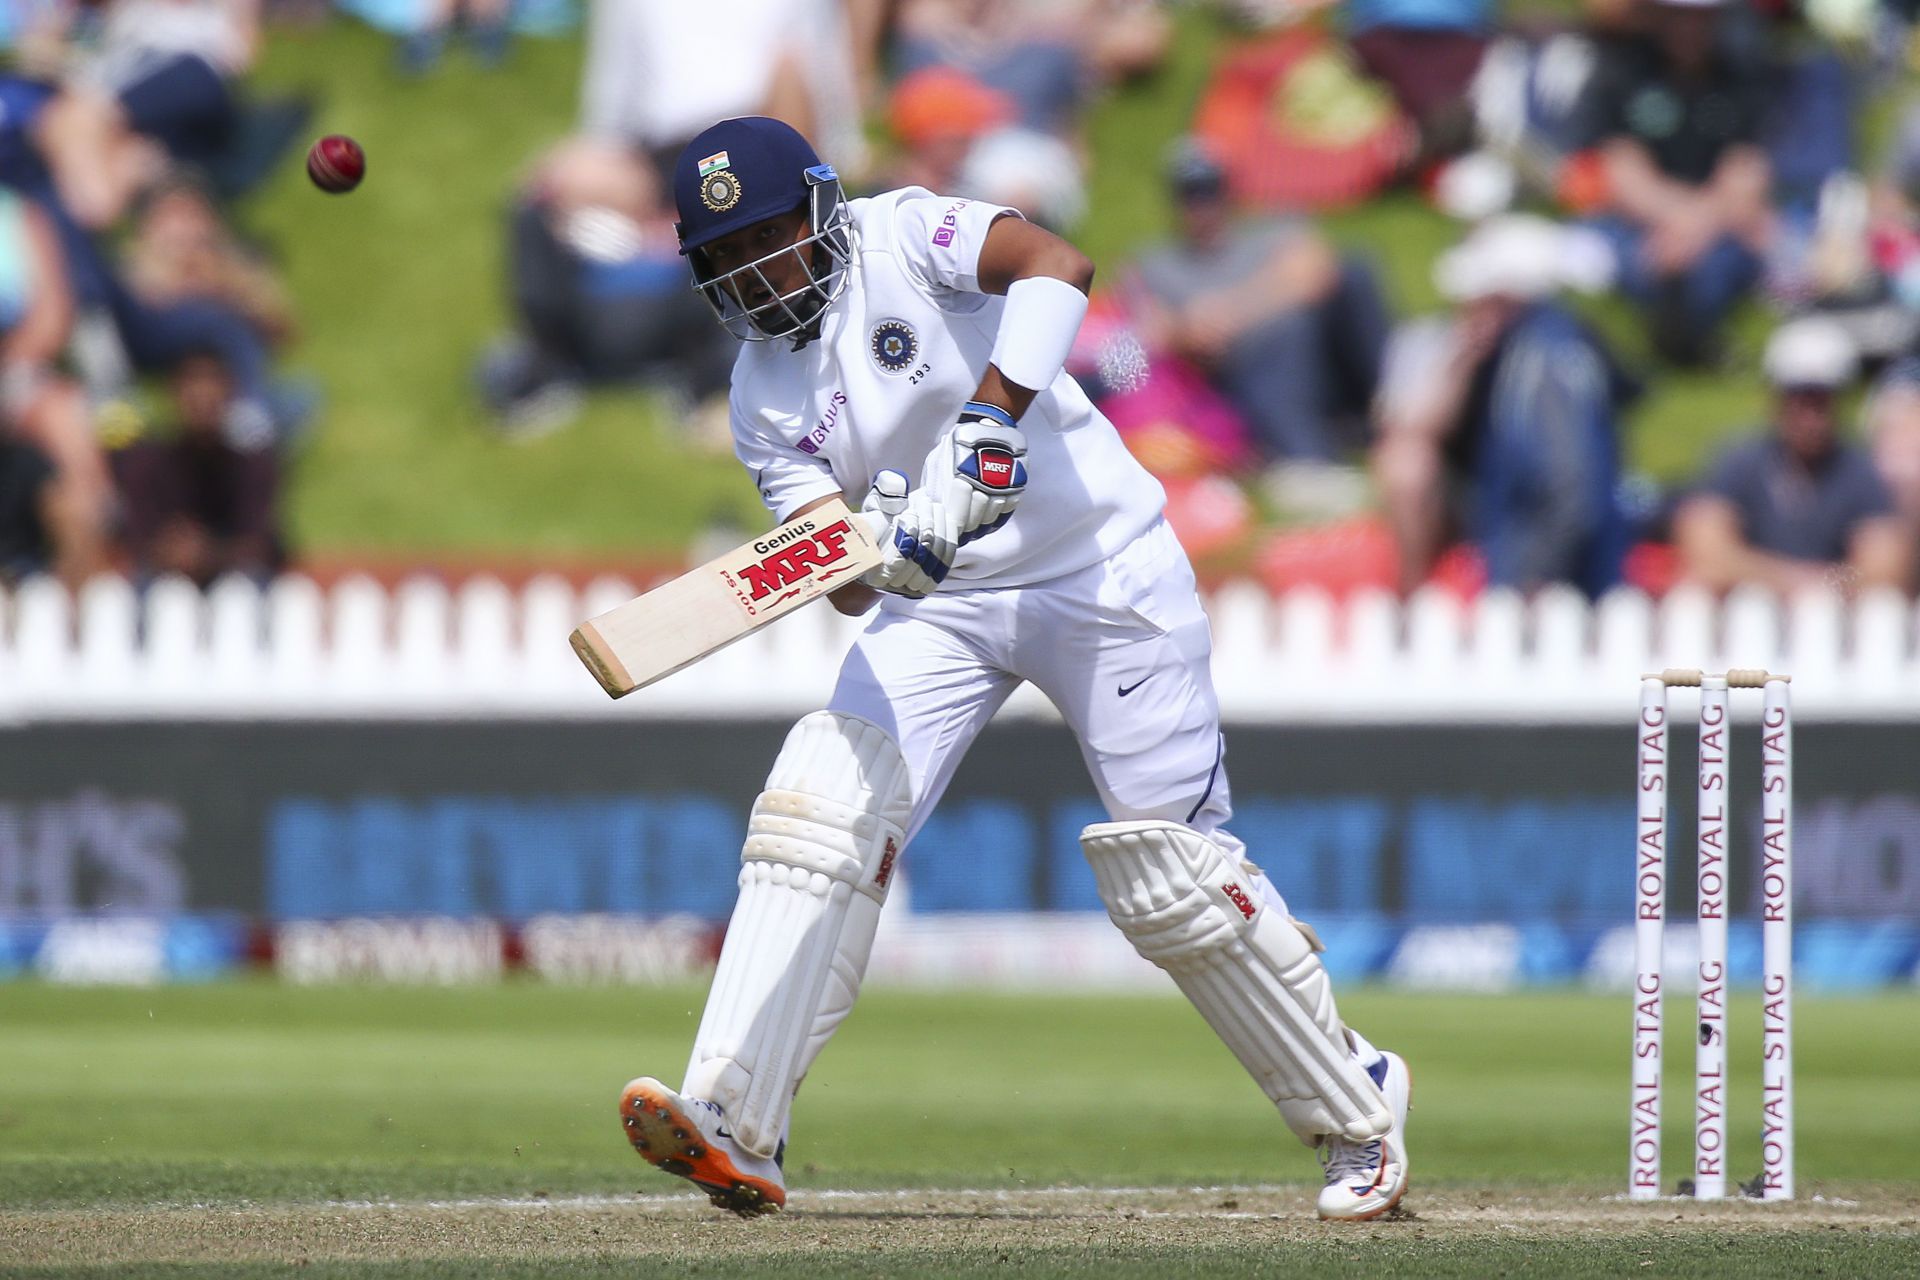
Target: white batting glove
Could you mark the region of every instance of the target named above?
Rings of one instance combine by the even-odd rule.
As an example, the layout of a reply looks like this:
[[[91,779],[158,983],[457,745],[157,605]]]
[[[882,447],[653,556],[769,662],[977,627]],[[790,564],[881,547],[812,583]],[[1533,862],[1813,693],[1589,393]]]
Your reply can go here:
[[[883,561],[860,578],[861,582],[874,589],[917,599],[932,593],[945,578],[958,548],[959,534],[953,517],[926,488],[909,494],[906,477],[896,470],[881,470],[862,505],[862,512],[876,528],[876,539],[882,546]]]
[[[1009,520],[1027,485],[1025,436],[1012,417],[999,407],[971,400],[962,408],[957,425],[933,448],[923,471],[922,486],[954,513],[961,546],[996,529]]]

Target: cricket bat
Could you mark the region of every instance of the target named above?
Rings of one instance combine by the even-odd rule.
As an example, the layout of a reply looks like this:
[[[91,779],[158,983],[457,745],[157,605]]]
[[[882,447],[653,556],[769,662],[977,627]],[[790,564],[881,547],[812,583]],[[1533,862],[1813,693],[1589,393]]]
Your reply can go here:
[[[850,510],[841,499],[833,499],[739,548],[578,626],[569,639],[578,656],[610,696],[618,698],[674,673],[863,574],[880,563],[883,555],[870,519]]]

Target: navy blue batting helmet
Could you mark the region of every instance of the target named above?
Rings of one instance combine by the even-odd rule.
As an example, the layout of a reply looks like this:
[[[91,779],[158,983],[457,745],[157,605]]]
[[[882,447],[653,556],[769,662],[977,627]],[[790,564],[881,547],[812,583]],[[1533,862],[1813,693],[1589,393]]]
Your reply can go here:
[[[807,202],[809,193],[804,181],[806,171],[823,163],[805,137],[786,123],[766,117],[743,117],[721,121],[700,133],[682,150],[674,170],[674,193],[679,219],[677,226],[683,253],[762,220],[792,211]]]
[[[690,259],[696,286],[728,330],[746,341],[789,337],[802,346],[816,330],[819,317],[844,288],[852,241],[851,220],[838,177],[797,129],[769,117],[738,117],[710,126],[685,146],[674,168],[674,188],[681,253]],[[809,214],[810,234],[761,258],[722,272],[714,271],[702,250],[713,242],[755,224],[805,207]],[[805,282],[784,292],[775,288],[763,269],[784,253],[798,259]]]

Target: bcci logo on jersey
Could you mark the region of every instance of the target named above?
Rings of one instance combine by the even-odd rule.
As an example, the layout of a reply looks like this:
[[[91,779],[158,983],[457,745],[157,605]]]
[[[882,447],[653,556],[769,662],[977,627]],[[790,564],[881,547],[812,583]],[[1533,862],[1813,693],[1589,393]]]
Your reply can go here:
[[[873,359],[885,371],[891,374],[903,373],[913,365],[918,351],[917,338],[913,329],[903,321],[892,319],[875,324],[870,336],[870,348]]]
[[[726,581],[749,616],[799,591],[837,576],[847,567],[838,563],[847,559],[846,540],[852,532],[847,520],[841,520],[816,530],[805,527],[793,531],[785,545],[767,539],[752,546],[762,558],[725,571]]]

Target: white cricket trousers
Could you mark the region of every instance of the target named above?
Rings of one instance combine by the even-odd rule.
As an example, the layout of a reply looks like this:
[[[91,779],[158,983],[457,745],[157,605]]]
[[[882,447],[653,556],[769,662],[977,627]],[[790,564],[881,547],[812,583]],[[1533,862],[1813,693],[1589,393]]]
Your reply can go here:
[[[1077,738],[1089,771],[1112,820],[1165,819],[1188,824],[1240,854],[1242,845],[1221,829],[1231,812],[1218,710],[1210,672],[1211,634],[1188,559],[1165,521],[1158,521],[1118,554],[1077,572],[1028,586],[939,592],[918,601],[889,595],[845,659],[830,707],[874,722],[892,733],[908,764],[913,791],[909,843],[943,793],[964,754],[997,709],[1023,680],[1032,682],[1054,703]]]

